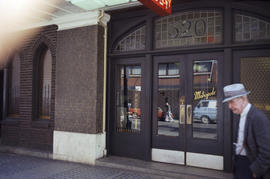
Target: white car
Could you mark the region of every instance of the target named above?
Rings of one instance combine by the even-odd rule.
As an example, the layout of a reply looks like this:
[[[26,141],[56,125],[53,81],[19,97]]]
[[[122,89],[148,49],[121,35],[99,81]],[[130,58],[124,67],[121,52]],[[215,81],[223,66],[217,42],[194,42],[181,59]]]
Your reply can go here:
[[[217,122],[217,101],[215,100],[200,100],[194,109],[193,114],[193,119],[194,121],[198,121],[204,123],[204,124],[215,123]]]

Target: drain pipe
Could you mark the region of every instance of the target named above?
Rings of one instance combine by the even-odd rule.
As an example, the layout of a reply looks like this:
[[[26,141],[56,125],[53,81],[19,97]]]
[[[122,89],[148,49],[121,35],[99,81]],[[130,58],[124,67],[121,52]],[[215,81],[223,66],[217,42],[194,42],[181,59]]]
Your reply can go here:
[[[106,89],[107,85],[106,87],[107,81],[107,21],[106,24],[103,23],[101,19],[105,16],[104,10],[100,10],[100,14],[98,18],[98,24],[100,24],[104,29],[104,72],[103,95],[103,123],[102,132],[105,133],[106,114]]]

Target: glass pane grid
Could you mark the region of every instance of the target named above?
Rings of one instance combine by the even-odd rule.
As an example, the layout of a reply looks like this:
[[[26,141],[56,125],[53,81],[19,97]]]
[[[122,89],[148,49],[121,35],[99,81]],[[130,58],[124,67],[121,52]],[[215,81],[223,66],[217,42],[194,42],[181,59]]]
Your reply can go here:
[[[222,12],[214,10],[203,10],[199,11],[191,11],[178,13],[174,15],[169,16],[160,18],[155,21],[155,48],[164,48],[181,46],[185,47],[186,46],[190,46],[207,44],[211,44],[222,43],[223,25],[223,16]]]
[[[245,85],[247,89],[251,91],[251,92],[248,96],[249,101],[255,106],[260,109],[270,118],[270,90],[268,81],[270,81],[270,57],[252,57],[248,58],[241,58],[241,82]],[[253,75],[248,75],[251,74]]]
[[[113,51],[116,52],[125,52],[129,51],[144,50],[145,48],[146,41],[145,36],[145,25],[132,32],[119,41],[115,47]]]
[[[237,42],[241,42],[254,41],[270,39],[270,23],[264,20],[254,17],[240,14],[236,13],[235,15],[234,30],[234,40]]]

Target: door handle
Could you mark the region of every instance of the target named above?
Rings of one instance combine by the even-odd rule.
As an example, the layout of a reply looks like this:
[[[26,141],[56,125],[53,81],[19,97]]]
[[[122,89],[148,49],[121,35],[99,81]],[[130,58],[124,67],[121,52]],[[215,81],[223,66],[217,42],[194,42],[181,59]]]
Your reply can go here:
[[[187,105],[187,123],[188,125],[192,124],[192,105]]]
[[[182,105],[178,105],[180,106],[179,109],[179,123],[181,124],[185,124],[185,105],[184,104],[180,104]]]

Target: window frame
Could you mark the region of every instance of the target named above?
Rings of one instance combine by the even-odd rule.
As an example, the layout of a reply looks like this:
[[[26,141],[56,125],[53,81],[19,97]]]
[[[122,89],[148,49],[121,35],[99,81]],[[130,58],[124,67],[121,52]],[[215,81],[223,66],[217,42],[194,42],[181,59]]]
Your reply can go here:
[[[52,119],[51,113],[52,93],[52,81],[53,76],[51,76],[51,87],[50,85],[51,90],[50,97],[50,102],[49,100],[50,107],[49,105],[50,111],[49,118],[41,118],[40,111],[40,110],[42,107],[41,103],[42,103],[42,96],[41,92],[42,88],[41,85],[43,84],[42,82],[44,77],[43,76],[44,58],[47,51],[53,52],[50,49],[45,43],[41,43],[43,44],[40,44],[36,51],[33,62],[33,119],[34,121],[43,120],[47,121]],[[51,54],[51,65],[53,65],[53,60],[52,53]],[[41,75],[42,76],[42,80],[41,77]]]
[[[20,98],[21,78],[20,72],[21,74],[21,55],[17,52],[16,52],[11,56],[9,64],[7,66],[7,87],[6,96],[7,94],[6,103],[7,106],[6,111],[6,117],[9,118],[19,118]],[[12,79],[13,67],[13,63],[15,59],[15,57],[18,57],[18,63],[19,67],[18,70],[20,71],[16,72],[19,74],[19,97],[18,95],[19,100],[17,101],[19,104],[18,108],[18,112],[17,114],[16,107],[16,103],[15,106],[15,113],[10,113],[10,105],[11,101],[10,99],[11,95],[10,94],[10,90],[12,87]]]

